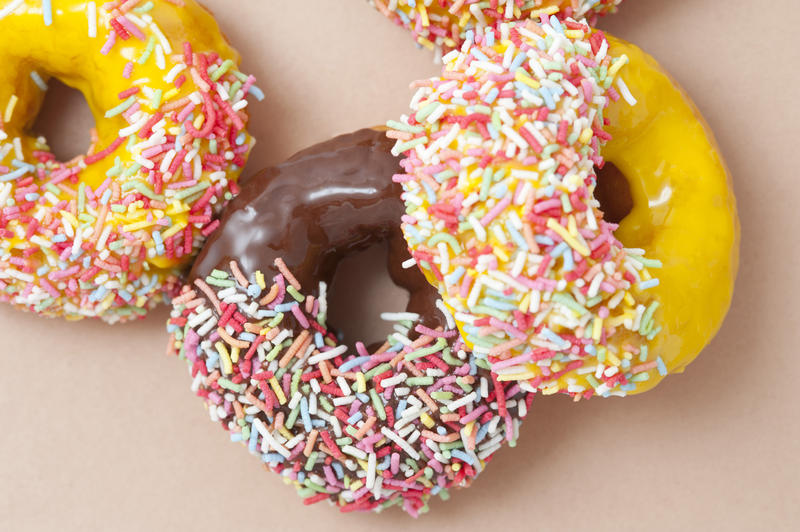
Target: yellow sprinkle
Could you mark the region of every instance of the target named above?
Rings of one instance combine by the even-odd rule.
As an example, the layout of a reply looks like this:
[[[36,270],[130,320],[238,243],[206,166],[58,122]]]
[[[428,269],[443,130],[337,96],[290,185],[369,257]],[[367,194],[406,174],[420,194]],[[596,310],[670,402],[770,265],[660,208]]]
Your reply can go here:
[[[104,310],[108,309],[113,303],[116,297],[113,291],[112,291],[104,298],[102,303],[101,305],[101,309]]]
[[[592,339],[596,342],[600,340],[601,335],[602,331],[603,319],[599,317],[595,317],[593,324],[592,335]]]
[[[216,341],[215,346],[222,362],[223,373],[227,375],[231,374],[233,370],[231,359],[227,349],[225,345],[222,341]]]
[[[615,76],[620,69],[626,64],[628,63],[629,59],[627,55],[623,55],[616,59],[612,65],[608,70],[608,76],[611,77]]]
[[[73,216],[70,212],[61,210],[60,212],[63,218],[72,226],[76,228],[79,224],[78,220]]]
[[[458,462],[454,462],[451,467],[454,472],[458,472],[461,468],[461,464]]]
[[[590,251],[586,245],[581,243],[575,238],[562,226],[552,218],[549,218],[547,222],[547,226],[561,236],[565,242],[583,256],[590,256]]]
[[[137,222],[129,224],[123,226],[123,231],[127,232],[131,232],[146,228],[155,225],[155,220],[150,221],[146,220],[142,220]]]
[[[626,292],[624,297],[623,299],[629,306],[633,306],[635,305],[635,301],[630,292]]]
[[[233,346],[231,350],[231,360],[233,363],[237,363],[239,359],[240,352],[240,348],[235,346]]]
[[[526,312],[530,303],[530,292],[529,292],[524,295],[518,306],[519,310],[523,312]]]
[[[423,37],[419,36],[417,39],[418,43],[424,47],[432,51],[435,47],[434,43],[427,39]]]
[[[496,246],[493,251],[498,258],[502,262],[509,262],[510,258],[509,257],[504,250],[502,246]]]
[[[471,434],[475,428],[475,423],[476,422],[472,421],[465,426],[464,431],[465,436],[467,436],[471,435]]]
[[[583,39],[585,34],[582,30],[565,30],[564,33],[565,36],[572,39]]]
[[[612,352],[608,351],[606,357],[607,361],[611,362],[614,366],[619,366],[621,363],[620,359],[615,355]]]
[[[362,480],[360,479],[356,481],[352,483],[351,482],[350,489],[352,491],[357,491],[364,484]]]
[[[588,144],[591,140],[592,138],[593,132],[590,128],[586,127],[581,133],[579,137],[579,141],[584,144]]]
[[[176,223],[161,233],[164,240],[165,239],[169,238],[182,231],[185,227],[184,223]]]
[[[284,426],[282,426],[279,430],[279,431],[287,440],[291,440],[295,436]]]
[[[420,14],[421,20],[424,27],[428,27],[430,24],[430,22],[427,11],[424,4],[421,2],[417,4],[418,6],[418,10]]]
[[[571,235],[577,238],[578,234],[576,221],[574,215],[570,215],[568,219],[568,230]]]
[[[469,20],[471,16],[471,14],[469,11],[465,11],[460,18],[458,22],[459,26],[459,27],[464,28]]]
[[[6,123],[10,122],[12,116],[16,105],[18,101],[17,97],[14,93],[10,98],[7,104],[3,118]]]
[[[498,381],[512,381],[527,380],[536,377],[536,373],[533,371],[526,371],[526,372],[511,374],[506,374],[498,375]]]
[[[531,11],[531,18],[538,18],[542,14],[552,15],[558,12],[559,7],[555,5]]]
[[[196,117],[193,123],[194,127],[199,130],[205,120],[205,116],[201,114]]]
[[[356,376],[357,378],[357,387],[358,393],[366,393],[367,390],[366,383],[365,375],[361,372],[359,371]]]
[[[524,70],[520,68],[515,73],[515,79],[529,86],[534,89],[538,89],[542,86],[539,82],[529,76]]]
[[[263,273],[259,270],[258,269],[255,273],[256,282],[263,291],[266,287],[265,281]]]
[[[163,95],[162,101],[168,101],[178,94],[179,94],[179,90],[176,88],[172,88]]]
[[[283,391],[280,386],[277,378],[274,376],[270,378],[269,382],[281,405],[286,404],[286,398]]]
[[[552,371],[554,372],[558,372],[562,370],[563,368],[563,366],[558,362],[553,362],[551,366]]]
[[[559,388],[557,384],[555,384],[541,390],[542,395],[551,395],[556,394],[559,390]]]
[[[190,206],[187,204],[176,200],[176,201],[171,202],[169,206],[167,207],[166,214],[173,215],[184,213],[190,211]]]
[[[268,333],[272,328],[270,327],[264,327],[266,328],[262,328],[259,332],[259,335],[266,336]]]
[[[421,421],[425,426],[429,428],[433,428],[435,424],[435,423],[432,417],[425,412],[422,412],[419,417]]]
[[[622,357],[627,360],[632,360],[633,358],[633,354],[627,351],[624,351]]]

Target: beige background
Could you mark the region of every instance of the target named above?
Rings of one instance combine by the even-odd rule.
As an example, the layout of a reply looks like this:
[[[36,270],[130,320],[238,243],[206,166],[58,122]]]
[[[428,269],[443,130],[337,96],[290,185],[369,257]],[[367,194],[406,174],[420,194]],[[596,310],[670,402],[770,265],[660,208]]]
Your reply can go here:
[[[450,503],[434,502],[431,513],[414,522],[396,510],[380,515],[340,515],[323,504],[308,509],[276,476],[265,473],[251,456],[208,419],[199,399],[191,394],[184,362],[165,357],[164,309],[138,323],[110,328],[99,323],[48,321],[0,305],[0,420],[0,530],[299,530],[304,523],[329,530],[439,530],[483,528],[554,530],[796,529],[800,517],[798,396],[794,389],[798,379],[799,288],[797,142],[800,136],[797,88],[800,78],[800,49],[795,38],[797,1],[627,0],[620,13],[600,25],[652,52],[686,88],[713,127],[732,172],[743,226],[741,271],[731,312],[720,334],[683,376],[673,377],[645,396],[572,404],[564,397],[536,399],[517,449],[503,450],[473,488],[455,493]],[[209,0],[223,27],[246,57],[245,68],[257,74],[269,100],[255,107],[253,131],[260,141],[247,171],[275,162],[316,141],[399,115],[409,99],[408,81],[435,73],[429,53],[415,50],[404,32],[390,25],[360,0],[277,1],[273,0]],[[58,124],[45,123],[43,128],[60,136]],[[769,4],[772,11],[763,14],[754,6]]]

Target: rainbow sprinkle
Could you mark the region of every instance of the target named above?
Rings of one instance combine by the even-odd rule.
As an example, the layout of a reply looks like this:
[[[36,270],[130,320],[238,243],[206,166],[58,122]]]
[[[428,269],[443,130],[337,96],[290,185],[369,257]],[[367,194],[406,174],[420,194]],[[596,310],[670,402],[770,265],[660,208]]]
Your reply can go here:
[[[123,76],[132,80],[129,88],[118,95],[119,104],[105,111],[105,118],[123,117],[126,124],[108,145],[99,145],[96,135],[88,154],[67,162],[57,161],[43,138],[33,139],[18,133],[22,125],[14,121],[14,110],[20,103],[15,95],[7,102],[0,131],[0,299],[45,316],[99,317],[110,323],[140,316],[179,288],[177,273],[197,252],[204,239],[217,225],[216,217],[224,202],[238,191],[235,182],[254,142],[247,132],[247,94],[264,97],[254,85],[254,78],[238,71],[232,61],[212,51],[195,51],[187,41],[177,51],[149,13],[155,4],[130,0],[106,3],[99,8],[94,2],[86,3],[88,39],[97,34],[98,27],[106,31],[102,54],[110,56],[140,49],[142,53],[127,63]],[[161,76],[135,80],[136,70],[144,65],[155,70]],[[46,79],[33,70],[29,77],[39,90],[46,90]],[[89,168],[103,178],[94,185],[84,178]],[[139,48],[116,46],[117,41],[139,41]],[[44,20],[52,22],[51,2],[45,2]],[[165,2],[169,9],[184,9]]]
[[[466,352],[451,317],[439,302],[449,327],[435,330],[420,325],[418,315],[406,312],[382,314],[382,318],[395,323],[395,331],[380,348],[370,353],[360,341],[354,349],[339,344],[327,325],[327,287],[321,282],[314,295],[306,293],[279,259],[269,288],[260,270],[247,278],[236,262],[185,288],[173,302],[173,311],[167,328],[171,335],[170,351],[187,359],[193,380],[192,389],[205,400],[211,418],[230,432],[232,440],[244,443],[267,467],[294,484],[306,505],[328,499],[344,512],[378,510],[397,504],[414,516],[425,510],[432,494],[446,498],[448,488],[466,486],[480,473],[503,443],[515,444],[520,424],[534,395],[525,393],[518,383],[499,383],[489,370],[486,360]]]
[[[594,164],[601,168],[600,144],[611,137],[603,130],[605,107],[620,97],[612,85],[628,58],[609,56],[606,37],[581,21],[542,16],[540,22],[501,24],[497,34],[489,28],[484,36],[470,34],[461,49],[445,54],[442,76],[417,82],[410,115],[388,123],[390,137],[397,139],[394,154],[403,154],[405,174],[394,176],[402,185],[407,209],[402,228],[415,260],[451,308],[466,343],[478,358],[487,359],[501,381],[519,381],[525,391],[564,392],[579,397],[624,395],[659,369],[656,354],[648,351],[648,342],[658,334],[658,302],[652,300],[646,289],[659,283],[649,272],[661,264],[643,256],[643,250],[627,249],[613,235],[616,225],[606,222],[593,193],[596,182]]]
[[[410,30],[418,45],[445,53],[460,46],[469,30],[482,35],[486,28],[498,29],[501,23],[528,19],[535,19],[543,15],[555,15],[561,18],[589,18],[592,23],[598,15],[614,13],[622,0],[369,0],[373,6],[395,23]]]

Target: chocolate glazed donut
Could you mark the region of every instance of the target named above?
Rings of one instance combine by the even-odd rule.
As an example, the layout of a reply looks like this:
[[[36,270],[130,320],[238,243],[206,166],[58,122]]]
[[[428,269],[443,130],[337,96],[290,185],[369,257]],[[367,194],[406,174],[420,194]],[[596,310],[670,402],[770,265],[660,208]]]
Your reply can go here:
[[[426,509],[430,495],[445,495],[449,486],[467,486],[504,442],[516,442],[520,422],[532,400],[517,385],[496,382],[485,361],[466,351],[451,318],[417,267],[402,268],[409,255],[398,224],[404,211],[400,187],[391,181],[400,166],[390,152],[391,144],[380,131],[363,130],[314,146],[248,180],[223,214],[221,225],[200,254],[180,297],[176,298],[170,322],[171,351],[188,359],[195,392],[205,399],[212,419],[220,422],[234,441],[243,441],[269,468],[293,482],[306,504],[328,499],[345,511],[378,510],[397,503],[414,516]],[[327,323],[326,289],[341,258],[382,241],[389,242],[388,267],[392,280],[411,294],[406,311],[381,315],[396,324],[385,344],[370,349],[358,341],[354,348],[339,344]],[[331,317],[333,324],[348,317]]]
[[[284,163],[267,169],[249,179],[224,213],[220,227],[211,237],[194,264],[190,277],[204,279],[216,268],[224,267],[235,259],[243,270],[279,273],[274,267],[275,259],[281,258],[303,287],[315,287],[322,281],[331,283],[340,259],[384,241],[389,243],[388,270],[394,283],[408,291],[410,295],[407,311],[419,314],[426,325],[433,327],[446,325],[435,305],[439,295],[416,268],[403,269],[402,263],[411,258],[398,223],[405,209],[401,196],[401,186],[390,179],[392,175],[401,171],[397,159],[389,153],[393,142],[378,130],[364,129],[351,134],[340,136],[297,153]]]

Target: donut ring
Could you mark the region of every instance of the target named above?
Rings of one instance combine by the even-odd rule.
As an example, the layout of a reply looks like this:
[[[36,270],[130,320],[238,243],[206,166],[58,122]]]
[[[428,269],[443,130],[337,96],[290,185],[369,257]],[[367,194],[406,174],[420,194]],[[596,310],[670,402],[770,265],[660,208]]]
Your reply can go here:
[[[566,392],[576,397],[623,395],[648,390],[669,373],[682,371],[716,332],[730,303],[738,256],[738,219],[725,168],[711,135],[691,103],[650,57],[624,41],[607,38],[582,22],[542,17],[543,21],[502,25],[497,40],[490,29],[486,39],[445,55],[442,76],[419,82],[410,117],[391,123],[395,154],[405,153],[403,183],[407,211],[402,227],[415,259],[451,309],[467,346],[479,356],[488,357],[500,380],[518,380],[527,391]],[[633,211],[622,222],[619,236],[639,249],[625,247],[615,235],[616,225],[606,221],[595,197],[594,163],[602,167],[601,151],[625,173],[634,201]],[[627,63],[628,84],[615,77]],[[693,236],[699,219],[703,219],[703,235]],[[657,107],[645,102],[658,95]],[[601,149],[611,132],[616,138]]]
[[[253,86],[254,79],[237,71],[239,56],[227,43],[211,15],[193,0],[183,2],[119,0],[96,6],[95,2],[60,0],[55,10],[42,3],[13,1],[2,9],[0,20],[0,104],[4,110],[0,132],[0,299],[45,316],[61,316],[71,319],[97,316],[110,323],[140,316],[178,288],[177,273],[191,259],[215,224],[214,218],[224,201],[237,191],[235,183],[254,141],[247,134],[246,94],[261,92]],[[41,106],[49,75],[82,92],[96,120],[96,130],[89,153],[67,162],[57,161],[43,140],[26,133]]]
[[[398,224],[403,210],[400,187],[390,180],[399,167],[383,131],[362,130],[310,148],[250,179],[223,214],[221,228],[210,237],[190,275],[193,280],[173,302],[170,351],[186,357],[194,380],[193,389],[205,399],[212,419],[220,422],[235,441],[242,441],[272,469],[293,483],[306,504],[328,499],[345,511],[379,510],[397,503],[414,516],[426,509],[430,495],[446,495],[448,487],[467,486],[504,442],[515,443],[519,426],[533,398],[514,383],[497,383],[485,362],[465,352],[455,326],[432,288],[416,268],[402,269],[401,265],[410,258]],[[357,342],[355,352],[340,344],[326,324],[326,286],[341,257],[384,240],[389,242],[389,271],[394,282],[410,292],[408,311],[383,317],[396,322],[396,332],[377,350]]]
[[[395,23],[411,31],[415,40],[419,45],[445,53],[460,46],[463,41],[473,39],[467,34],[470,30],[481,33],[487,28],[497,29],[500,23],[531,18],[536,18],[542,14],[551,15],[556,14],[560,17],[589,18],[592,23],[598,15],[614,13],[622,0],[492,0],[488,1],[466,0],[369,0],[373,6]]]

